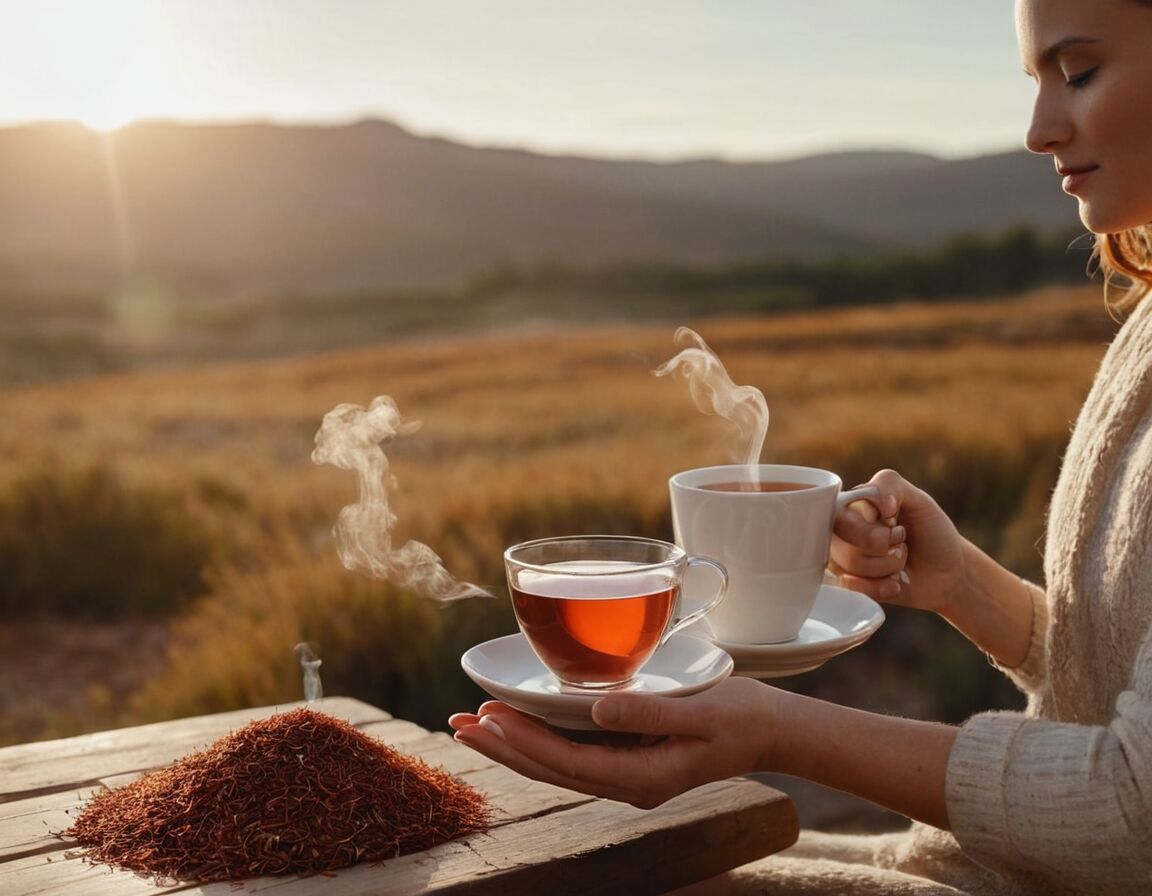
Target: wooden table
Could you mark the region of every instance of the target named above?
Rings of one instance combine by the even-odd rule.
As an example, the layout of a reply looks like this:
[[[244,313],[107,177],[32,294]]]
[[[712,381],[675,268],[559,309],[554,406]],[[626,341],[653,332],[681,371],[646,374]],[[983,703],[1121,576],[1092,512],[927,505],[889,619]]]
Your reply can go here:
[[[787,796],[751,779],[736,778],[699,788],[649,812],[525,779],[454,741],[448,734],[431,732],[357,700],[328,697],[312,707],[348,721],[366,733],[459,776],[489,796],[496,818],[489,831],[375,865],[358,865],[331,876],[258,878],[237,885],[222,883],[164,888],[131,873],[88,864],[68,854],[70,844],[53,835],[69,827],[70,816],[98,787],[121,785],[146,771],[162,767],[252,721],[292,707],[269,707],[197,717],[0,749],[0,895],[62,894],[92,896],[152,896],[172,892],[223,896],[274,889],[284,896],[357,896],[429,893],[446,894],[655,894],[700,880],[789,846],[799,834],[795,808]]]

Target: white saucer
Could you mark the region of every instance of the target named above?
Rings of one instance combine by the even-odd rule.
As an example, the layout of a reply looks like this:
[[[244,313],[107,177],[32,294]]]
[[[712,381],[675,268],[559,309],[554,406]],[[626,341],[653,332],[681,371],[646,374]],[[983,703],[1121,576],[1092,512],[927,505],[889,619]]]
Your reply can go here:
[[[561,684],[541,663],[521,633],[491,640],[471,648],[461,657],[461,665],[467,675],[490,695],[526,713],[536,716],[557,727],[578,730],[601,730],[591,719],[591,706],[609,691],[561,691]],[[733,670],[733,659],[721,649],[700,638],[678,634],[672,636],[650,659],[637,675],[635,683],[629,686],[629,692],[652,693],[667,696],[683,696],[707,689],[730,675]]]
[[[730,642],[712,638],[712,642],[732,656],[735,663],[734,675],[763,679],[800,674],[817,669],[830,659],[867,641],[884,622],[885,614],[881,606],[865,595],[836,586],[824,585],[820,590],[810,616],[804,623],[796,638],[788,642],[773,644],[751,644]]]

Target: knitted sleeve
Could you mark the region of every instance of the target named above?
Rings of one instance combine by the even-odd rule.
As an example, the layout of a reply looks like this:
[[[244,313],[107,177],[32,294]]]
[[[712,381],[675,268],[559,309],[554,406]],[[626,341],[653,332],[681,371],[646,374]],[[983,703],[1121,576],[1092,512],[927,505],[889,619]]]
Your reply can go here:
[[[1109,894],[1152,893],[1152,634],[1146,634],[1129,686],[1116,700],[1113,718],[1107,726],[1091,726],[1029,718],[1017,713],[988,713],[973,717],[962,727],[950,758],[947,776],[948,812],[955,837],[970,858],[1009,877],[1020,871],[1049,881],[1053,891],[1068,887]]]
[[[1021,691],[1030,696],[1037,693],[1046,680],[1047,674],[1047,637],[1049,621],[1049,609],[1045,592],[1040,586],[1024,580],[1024,584],[1031,596],[1033,609],[1032,630],[1028,652],[1021,664],[1011,668],[993,663],[1012,680]]]

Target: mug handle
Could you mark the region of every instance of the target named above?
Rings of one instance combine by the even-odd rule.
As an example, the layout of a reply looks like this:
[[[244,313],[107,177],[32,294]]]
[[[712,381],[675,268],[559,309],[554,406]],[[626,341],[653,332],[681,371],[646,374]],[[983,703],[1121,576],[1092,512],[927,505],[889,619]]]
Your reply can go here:
[[[836,510],[837,514],[850,504],[859,500],[864,500],[869,502],[875,510],[877,519],[880,519],[880,510],[876,503],[878,496],[878,487],[871,485],[867,485],[841,492],[838,496],[836,502]],[[836,578],[830,571],[825,569],[825,581],[829,581],[828,576],[832,576],[833,584]]]
[[[840,492],[836,500],[836,512],[839,513],[849,504],[859,500],[868,500],[875,508],[879,492],[877,487],[873,485],[865,485],[849,490]],[[876,506],[878,513],[880,509]]]
[[[718,562],[709,558],[703,557],[687,556],[686,561],[688,569],[694,566],[709,566],[718,574],[720,582],[715,597],[703,606],[684,617],[674,620],[662,636],[660,642],[661,647],[676,632],[699,620],[722,600],[726,593],[728,585],[728,575],[725,567]],[[677,605],[678,610],[683,599],[682,589]]]

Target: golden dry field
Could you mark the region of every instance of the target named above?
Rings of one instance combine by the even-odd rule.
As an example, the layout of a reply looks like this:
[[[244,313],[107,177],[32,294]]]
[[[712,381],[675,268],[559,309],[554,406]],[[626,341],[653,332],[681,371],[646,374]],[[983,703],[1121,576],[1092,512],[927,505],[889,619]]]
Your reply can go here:
[[[301,678],[292,647],[304,639],[317,645],[326,693],[357,696],[432,728],[479,697],[458,667],[458,656],[468,645],[514,628],[503,593],[501,551],[515,539],[606,530],[671,537],[665,480],[677,469],[730,461],[731,438],[724,423],[696,411],[681,380],[653,377],[652,369],[678,352],[671,327],[555,328],[540,324],[465,337],[397,343],[318,356],[151,371],[0,392],[0,577],[7,589],[0,603],[0,742],[28,740],[119,724],[300,699]],[[705,337],[736,383],[759,386],[772,412],[763,459],[829,467],[854,484],[881,467],[894,466],[933,492],[966,532],[1026,575],[1038,576],[1044,508],[1068,431],[1114,325],[1097,287],[1038,292],[1009,301],[901,306],[755,318],[682,321]],[[441,606],[341,568],[329,533],[340,508],[356,499],[354,475],[311,463],[312,440],[325,413],[344,401],[365,405],[383,393],[424,427],[390,445],[397,543],[413,537],[432,545],[456,577],[487,586],[499,596]],[[936,625],[892,612],[879,636],[817,675],[780,682],[866,705],[951,718],[1009,697],[987,678],[987,662]]]

